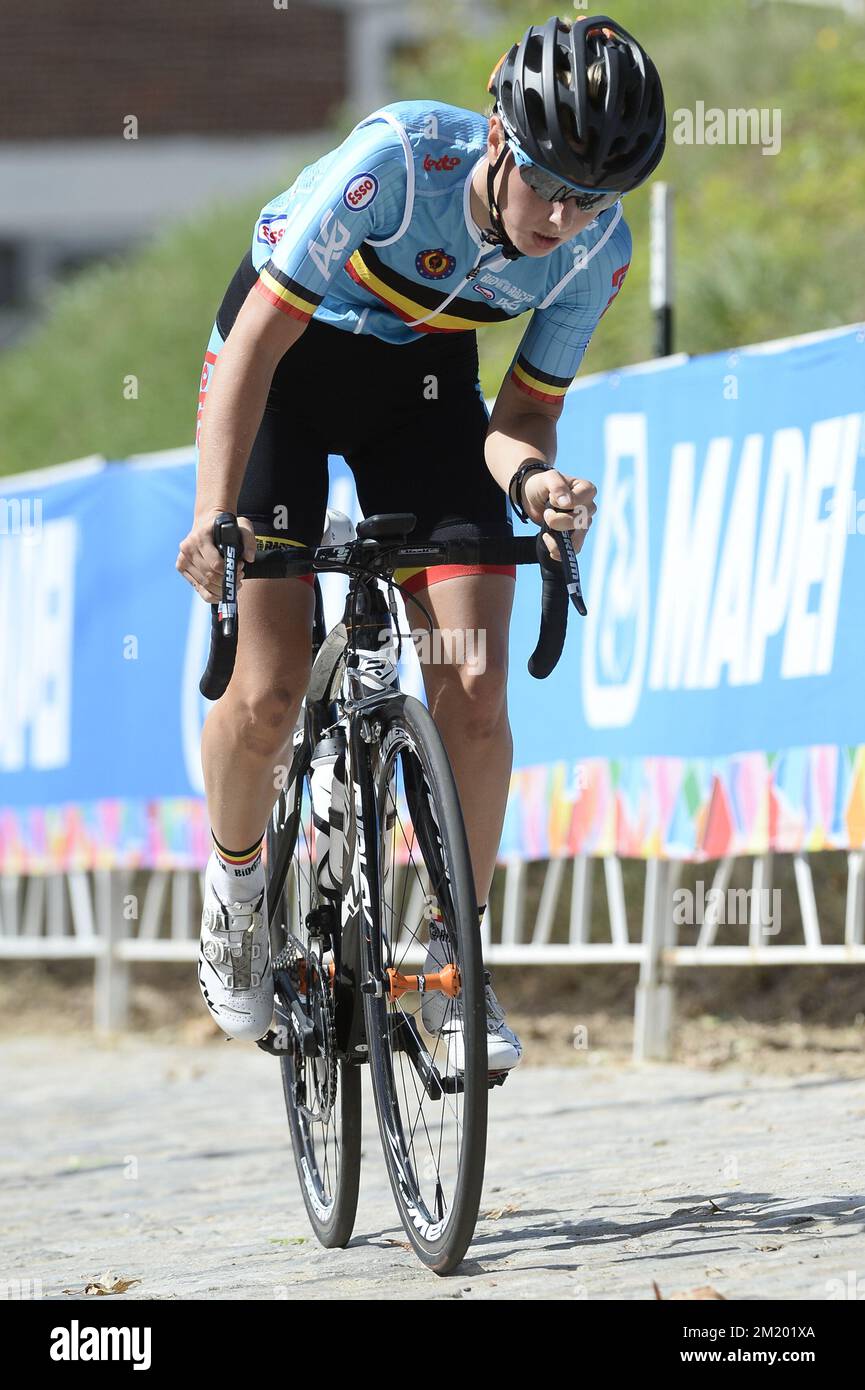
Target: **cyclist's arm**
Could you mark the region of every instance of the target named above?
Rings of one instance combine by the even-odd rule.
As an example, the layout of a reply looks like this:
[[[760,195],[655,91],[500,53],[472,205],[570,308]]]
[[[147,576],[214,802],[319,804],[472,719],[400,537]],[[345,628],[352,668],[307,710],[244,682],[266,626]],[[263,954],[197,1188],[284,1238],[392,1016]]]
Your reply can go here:
[[[307,322],[288,317],[256,293],[250,292],[242,306],[225,343],[219,353],[205,403],[202,419],[200,458],[197,478],[195,514],[198,521],[222,511],[236,512],[237,500],[251,449],[261,421],[273,374],[282,356],[302,336]]]
[[[487,435],[485,455],[488,468],[503,490],[507,492],[511,478],[520,464],[529,459],[536,459],[555,464],[557,442],[556,425],[562,410],[562,401],[548,404],[534,403],[519,392],[509,375],[503,382],[496,399]]]
[[[282,356],[295,343],[348,259],[367,237],[382,238],[396,231],[405,209],[407,178],[404,152],[398,136],[387,123],[378,121],[353,131],[327,159],[305,171],[279,203],[281,211],[270,222],[271,231],[277,224],[281,232],[219,353],[203,411],[196,516],[216,510],[235,510],[246,464],[262,416],[273,373]]]
[[[554,465],[556,457],[556,426],[564,405],[564,397],[578,369],[596,325],[623,283],[630,257],[631,239],[627,225],[619,218],[608,240],[582,270],[578,271],[549,308],[535,310],[498,395],[490,423],[486,448],[487,466],[505,492],[519,464],[534,458]],[[557,470],[530,474],[523,488],[525,509],[534,521],[559,529],[570,529],[568,522],[549,511],[549,505],[573,507],[586,505],[586,499],[594,496],[594,487]]]
[[[510,380],[506,378],[498,395],[491,419],[486,444],[486,465],[506,493],[513,475],[523,462],[535,459],[554,465],[557,445],[556,426],[563,404],[527,404]],[[579,550],[594,511],[595,487],[588,481],[571,477],[552,467],[549,471],[531,473],[521,487],[522,503],[527,514],[539,525],[545,523],[551,530],[574,531],[574,547]],[[550,554],[559,559],[558,548],[552,539],[545,537],[544,542]],[[571,511],[568,517],[550,508],[562,508]]]

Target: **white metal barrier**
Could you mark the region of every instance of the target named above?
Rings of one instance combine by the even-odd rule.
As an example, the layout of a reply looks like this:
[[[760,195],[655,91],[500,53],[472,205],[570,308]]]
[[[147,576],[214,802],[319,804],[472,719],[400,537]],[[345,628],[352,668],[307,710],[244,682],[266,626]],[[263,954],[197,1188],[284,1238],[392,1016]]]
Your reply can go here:
[[[747,946],[717,945],[720,915],[715,904],[728,892],[735,861],[731,857],[718,862],[703,918],[695,945],[680,945],[673,904],[683,866],[678,861],[646,860],[641,931],[632,940],[627,917],[621,859],[611,856],[601,860],[606,899],[604,940],[591,940],[592,904],[597,861],[584,856],[548,861],[537,909],[531,922],[527,906],[528,863],[516,860],[497,872],[505,876],[501,929],[496,937],[489,910],[481,928],[488,964],[635,964],[640,968],[635,1003],[634,1056],[640,1060],[663,1060],[671,1055],[674,1012],[674,974],[679,967],[716,965],[865,964],[865,852],[849,852],[844,942],[837,945],[823,943],[809,860],[805,853],[792,856],[802,927],[802,943],[777,945],[769,935],[762,908],[774,874],[772,854],[752,860]],[[130,967],[134,962],[195,962],[204,876],[192,871],[148,871],[143,900],[132,894],[133,871],[101,869],[48,876],[0,876],[0,959],[92,959],[94,963],[94,1027],[101,1032],[121,1031],[128,1023]],[[558,908],[571,867],[567,941],[551,940]],[[424,896],[423,884],[413,882],[405,921],[420,923]],[[406,961],[416,960],[420,950],[407,951]]]

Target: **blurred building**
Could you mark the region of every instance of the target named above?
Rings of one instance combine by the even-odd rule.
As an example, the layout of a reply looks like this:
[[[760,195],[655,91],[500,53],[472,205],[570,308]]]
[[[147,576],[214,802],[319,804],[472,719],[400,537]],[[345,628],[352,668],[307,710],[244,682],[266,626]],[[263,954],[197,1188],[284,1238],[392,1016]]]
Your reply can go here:
[[[0,13],[0,347],[9,343],[32,321],[53,282],[89,262],[134,245],[158,227],[218,198],[268,186],[297,152],[310,159],[322,151],[325,132],[339,112],[365,113],[391,98],[388,74],[395,53],[422,40],[425,9],[409,0],[118,0],[40,0],[33,4],[4,4]],[[474,22],[483,22],[483,5],[471,5]]]

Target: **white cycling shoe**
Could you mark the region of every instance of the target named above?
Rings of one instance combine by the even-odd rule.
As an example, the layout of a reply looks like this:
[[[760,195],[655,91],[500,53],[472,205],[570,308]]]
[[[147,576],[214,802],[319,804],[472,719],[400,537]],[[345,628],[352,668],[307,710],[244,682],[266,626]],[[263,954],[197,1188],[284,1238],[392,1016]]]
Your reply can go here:
[[[206,1005],[218,1025],[228,1036],[240,1040],[256,1041],[265,1035],[271,1024],[274,1006],[274,987],[270,956],[266,895],[266,891],[250,902],[221,902],[211,881],[211,872],[209,863],[206,875],[198,970],[199,985]]]
[[[464,1044],[462,1002],[460,998],[451,999],[439,990],[423,994],[421,1013],[424,1029],[446,1049],[446,1070],[464,1071]],[[485,981],[488,1069],[490,1075],[510,1070],[518,1064],[522,1055],[522,1045],[516,1033],[506,1024],[504,1012],[490,983],[490,973],[485,971]],[[440,919],[427,912],[430,938],[424,970],[426,974],[438,971],[452,958],[447,932]]]
[[[489,972],[485,972],[485,981],[488,1064],[489,1075],[508,1071],[518,1064],[522,1055],[522,1045],[517,1035],[505,1022],[505,1015],[490,982]],[[425,1028],[435,1036],[440,1037],[442,1046],[446,1049],[446,1070],[460,1072],[464,1070],[464,1039],[461,1001],[459,997],[453,1000],[448,999],[444,1018],[440,1026],[429,1028],[424,1013],[426,1002],[422,1009]]]

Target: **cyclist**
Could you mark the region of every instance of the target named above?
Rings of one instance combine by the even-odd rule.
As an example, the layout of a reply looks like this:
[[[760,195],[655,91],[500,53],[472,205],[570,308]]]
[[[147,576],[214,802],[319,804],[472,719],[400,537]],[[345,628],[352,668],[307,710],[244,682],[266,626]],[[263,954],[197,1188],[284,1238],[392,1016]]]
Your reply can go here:
[[[193,523],[176,565],[204,600],[218,601],[222,563],[210,536],[219,511],[239,513],[246,565],[274,546],[317,545],[322,535],[328,491],[327,454],[342,454],[354,473],[361,510],[416,513],[418,539],[510,535],[512,506],[539,525],[571,531],[578,550],[595,511],[593,484],[555,469],[556,421],[596,324],[622,285],[632,248],[620,197],[647,180],[662,157],[665,139],[663,92],[656,68],[638,42],[606,16],[531,26],[499,62],[489,81],[494,103],[489,117],[431,101],[397,102],[375,112],[261,211],[250,246],[221,303],[206,354],[200,392],[197,488]],[[201,747],[214,848],[207,867],[199,972],[202,994],[219,1026],[234,1038],[259,1039],[271,1025],[273,998],[261,848],[309,673],[313,591],[307,578],[264,580],[241,588],[238,658],[231,685],[206,720]],[[486,665],[422,663],[427,700],[452,763],[462,802],[479,903],[486,904],[502,829],[513,755],[506,703],[508,636],[515,568],[487,564],[405,572],[397,577],[427,607],[439,629],[485,629]],[[531,318],[489,418],[480,392],[475,329],[529,312]],[[487,985],[489,1070],[504,1071],[518,1062],[522,1047]],[[428,967],[436,968],[443,948],[431,922]]]

